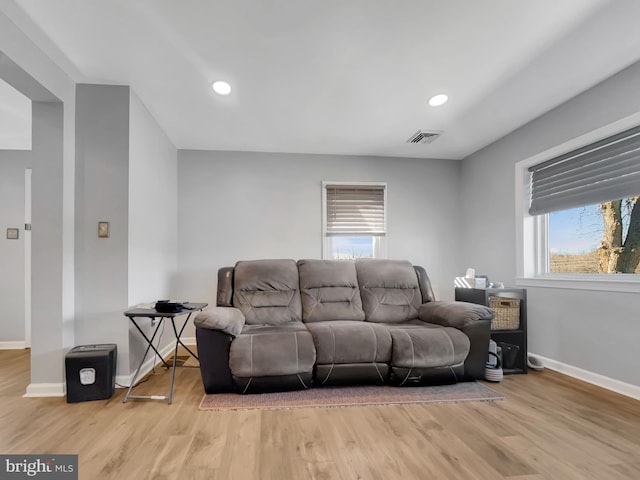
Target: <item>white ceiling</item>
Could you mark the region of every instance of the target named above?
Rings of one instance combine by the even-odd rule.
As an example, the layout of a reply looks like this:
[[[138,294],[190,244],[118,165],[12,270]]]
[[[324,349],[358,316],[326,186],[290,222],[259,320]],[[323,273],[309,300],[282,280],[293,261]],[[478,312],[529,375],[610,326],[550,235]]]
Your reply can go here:
[[[383,0],[62,0],[0,0],[0,8],[78,82],[130,84],[178,148],[309,153],[329,153],[461,159],[640,59],[640,0],[405,0],[398,2]],[[439,130],[445,133],[430,145],[407,145],[404,141],[419,129]],[[234,91],[226,98],[211,92],[211,81],[228,80]],[[439,109],[426,106],[429,96],[445,91],[451,100]]]

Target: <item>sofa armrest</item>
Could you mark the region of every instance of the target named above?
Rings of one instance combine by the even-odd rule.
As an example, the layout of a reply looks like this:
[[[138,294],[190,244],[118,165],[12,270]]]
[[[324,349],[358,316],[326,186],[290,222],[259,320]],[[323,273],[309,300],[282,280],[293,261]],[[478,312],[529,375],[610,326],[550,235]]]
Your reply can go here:
[[[461,330],[477,321],[482,320],[490,321],[494,315],[492,310],[485,306],[471,303],[455,301],[450,302],[442,301],[436,301],[423,304],[419,310],[419,317],[421,321],[457,328]]]
[[[419,317],[422,321],[447,327],[453,327],[462,331],[470,339],[470,350],[465,362],[465,379],[484,379],[491,331],[491,321],[494,315],[492,310],[485,306],[464,302],[453,302],[437,301],[424,304],[419,308]]]
[[[199,328],[221,331],[235,337],[240,334],[245,323],[245,316],[239,309],[232,307],[211,307],[198,314],[194,320],[194,325]]]

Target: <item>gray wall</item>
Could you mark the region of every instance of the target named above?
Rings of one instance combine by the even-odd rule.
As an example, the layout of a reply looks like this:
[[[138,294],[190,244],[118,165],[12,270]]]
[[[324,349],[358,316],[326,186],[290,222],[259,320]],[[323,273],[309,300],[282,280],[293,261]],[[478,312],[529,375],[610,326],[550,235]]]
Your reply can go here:
[[[77,85],[76,112],[76,256],[75,268],[76,288],[76,305],[75,336],[77,344],[118,343],[118,373],[128,373],[128,325],[123,313],[128,308],[128,248],[129,164],[129,86]],[[110,238],[97,238],[98,221],[110,221]]]
[[[76,340],[79,344],[118,343],[118,375],[132,373],[147,347],[122,313],[131,306],[171,296],[170,283],[177,267],[177,233],[175,228],[177,212],[177,151],[136,95],[127,86],[77,85],[76,174]],[[110,238],[97,238],[98,221],[110,221]],[[165,335],[161,348],[171,342],[171,335]],[[143,329],[149,330],[149,322],[142,322]]]
[[[172,298],[171,282],[177,270],[177,150],[133,91],[131,91],[129,125],[129,156],[128,263],[128,305],[153,302],[158,299]],[[136,368],[147,346],[132,325],[129,334],[130,349],[129,366],[132,371]],[[167,329],[161,347],[169,344],[173,337]],[[150,330],[149,322],[143,322],[143,329]]]
[[[193,301],[215,302],[216,277],[217,269],[243,259],[274,258],[320,258],[322,253],[321,190],[322,181],[383,181],[388,183],[388,221],[387,252],[389,258],[401,258],[426,267],[441,298],[453,298],[453,277],[461,273],[456,267],[459,250],[459,162],[439,160],[233,152],[180,151],[178,155],[179,186],[178,209],[178,258],[180,273],[177,279],[177,295]]]
[[[41,102],[33,101],[32,178],[32,256],[32,331],[31,383],[35,384],[62,381],[64,369],[63,348],[72,337],[65,328],[63,285],[62,281],[63,265],[63,232],[64,228],[63,181],[63,104],[59,102]]]
[[[0,150],[0,268],[2,272],[0,276],[0,305],[3,305],[3,314],[0,320],[0,342],[23,342],[25,338],[25,237],[24,227],[25,211],[25,169],[30,166],[30,151],[20,151]],[[19,228],[19,240],[6,240],[6,228]]]
[[[79,344],[118,343],[118,375],[126,375],[134,371],[147,345],[122,313],[131,306],[171,296],[170,283],[177,267],[177,233],[175,228],[177,213],[177,151],[136,95],[127,86],[77,85],[76,174],[76,340]],[[97,238],[98,221],[110,221],[110,238]],[[173,335],[166,334],[160,348],[169,344]],[[141,324],[147,332],[150,328],[149,321]]]
[[[623,71],[464,160],[462,164],[462,198],[465,206],[462,210],[462,227],[463,249],[458,266],[472,265],[492,278],[514,286],[516,272],[515,229],[515,163],[615,121],[640,111],[640,96],[637,89],[640,84],[640,64],[635,64]],[[640,337],[640,300],[639,294],[600,292],[545,288],[529,288],[529,350],[554,360],[597,373],[635,385],[640,385],[640,371],[637,367],[637,344]]]
[[[129,199],[129,305],[149,302],[171,295],[170,281],[177,268],[177,231],[176,227],[177,211],[177,150],[132,90],[130,106]]]

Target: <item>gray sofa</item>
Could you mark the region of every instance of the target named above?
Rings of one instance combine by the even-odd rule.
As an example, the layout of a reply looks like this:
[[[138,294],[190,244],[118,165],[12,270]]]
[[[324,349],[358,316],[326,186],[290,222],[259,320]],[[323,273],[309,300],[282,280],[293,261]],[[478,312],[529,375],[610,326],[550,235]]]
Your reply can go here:
[[[240,261],[233,267],[221,268],[218,273],[217,305],[195,316],[196,336],[202,377],[206,393],[235,392],[248,393],[309,388],[313,385],[368,384],[388,383],[400,386],[449,383],[467,379],[483,378],[488,349],[492,311],[483,306],[461,302],[436,301],[426,271],[405,261],[368,259],[354,261],[314,260],[268,260]]]

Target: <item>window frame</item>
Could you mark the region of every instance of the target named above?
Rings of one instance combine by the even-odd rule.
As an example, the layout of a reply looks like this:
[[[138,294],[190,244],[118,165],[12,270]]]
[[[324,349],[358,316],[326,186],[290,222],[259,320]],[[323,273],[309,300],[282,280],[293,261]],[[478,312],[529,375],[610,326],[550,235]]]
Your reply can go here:
[[[530,179],[528,168],[552,158],[584,146],[609,136],[616,134],[640,124],[640,112],[607,125],[520,161],[515,164],[516,263],[516,286],[562,288],[584,290],[606,291],[640,293],[640,274],[623,273],[615,274],[556,273],[549,272],[548,231],[548,214],[532,216],[529,212]]]
[[[331,239],[336,235],[327,235],[327,186],[361,186],[383,187],[384,203],[384,217],[385,235],[345,235],[351,237],[373,237],[373,258],[387,258],[387,243],[386,238],[387,232],[388,194],[388,189],[387,182],[339,181],[322,181],[322,202],[322,223],[321,227],[322,235],[322,259],[334,259],[331,255]]]

